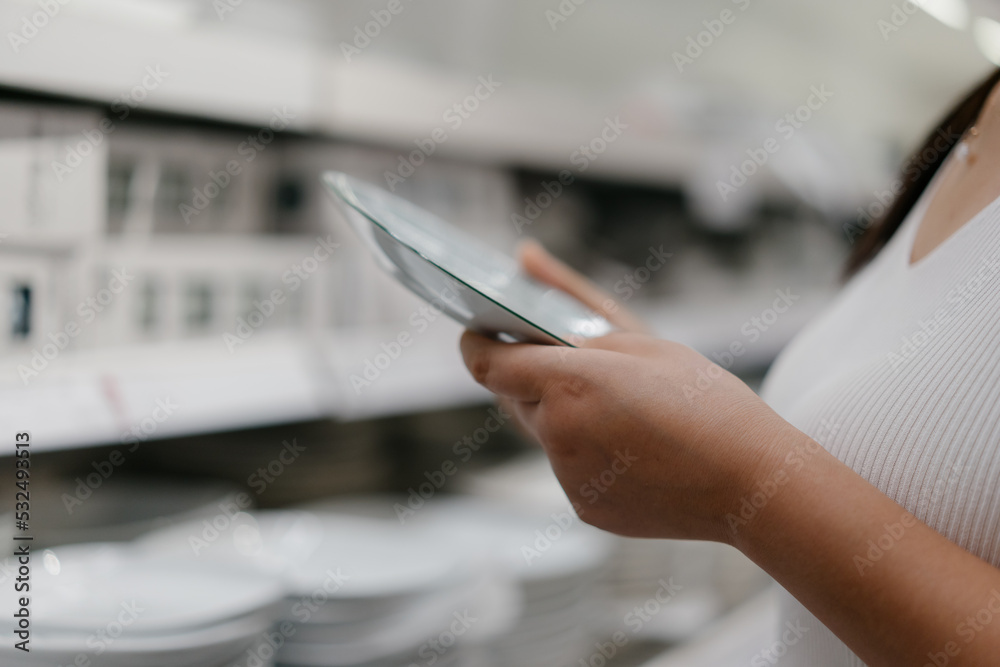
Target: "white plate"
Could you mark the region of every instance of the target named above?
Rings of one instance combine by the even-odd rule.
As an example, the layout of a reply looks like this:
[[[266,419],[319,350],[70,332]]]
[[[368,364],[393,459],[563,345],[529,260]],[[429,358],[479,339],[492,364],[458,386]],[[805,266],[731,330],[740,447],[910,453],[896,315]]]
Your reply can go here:
[[[197,526],[177,526],[151,534],[138,542],[138,548],[161,557],[238,564],[284,580],[292,598],[311,595],[322,589],[331,600],[352,600],[373,602],[379,599],[420,594],[449,584],[462,574],[461,555],[442,544],[425,540],[422,534],[397,524],[352,517],[329,515],[318,516],[307,512],[285,511],[266,511],[253,514],[241,514],[233,529],[221,532],[219,537],[195,558],[188,544],[188,537]],[[339,573],[348,579],[337,583],[331,576]]]
[[[178,632],[235,619],[276,605],[283,597],[284,589],[279,582],[258,576],[253,571],[210,563],[166,562],[147,558],[126,546],[109,543],[72,545],[36,553],[32,575],[32,609],[34,625],[40,630],[93,633],[118,617],[125,605],[135,605],[142,610],[129,628],[130,637]],[[0,610],[9,618],[14,612],[15,596],[3,596]]]
[[[577,346],[585,339],[602,336],[613,331],[609,322],[559,291],[548,288],[524,275],[515,260],[414,205],[381,189],[338,172],[324,172],[323,182],[339,204],[352,226],[374,254],[380,265],[410,290],[468,328],[487,334],[504,334],[511,339]]]
[[[93,634],[36,631],[32,637],[30,661],[26,661],[23,652],[13,649],[10,644],[0,646],[0,667],[47,667],[76,664],[80,655],[88,657],[91,667],[190,667],[194,665],[234,665],[239,658],[246,659],[245,651],[259,641],[273,627],[276,620],[275,614],[269,610],[217,624],[186,630],[178,634],[156,635],[131,635],[132,627],[127,628],[111,641],[109,634],[101,638]]]
[[[518,580],[543,593],[548,585],[557,594],[580,583],[593,580],[609,560],[614,538],[586,524],[574,515],[568,517],[568,504],[559,516],[560,523],[550,515],[534,516],[488,500],[463,497],[427,503],[414,523],[441,535],[437,540],[443,542],[450,538],[465,544],[466,549],[486,550]],[[543,539],[542,534],[547,532],[554,540]]]

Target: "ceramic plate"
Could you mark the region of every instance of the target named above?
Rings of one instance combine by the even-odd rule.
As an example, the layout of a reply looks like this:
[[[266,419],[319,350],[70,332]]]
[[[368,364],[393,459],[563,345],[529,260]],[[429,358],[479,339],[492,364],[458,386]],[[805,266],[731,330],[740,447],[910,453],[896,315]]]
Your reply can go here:
[[[515,260],[403,199],[339,172],[330,171],[323,174],[323,183],[334,196],[352,226],[373,253],[381,266],[410,290],[470,329],[507,339],[576,346],[585,339],[602,336],[613,331],[608,322],[563,293],[546,287],[525,275]]]

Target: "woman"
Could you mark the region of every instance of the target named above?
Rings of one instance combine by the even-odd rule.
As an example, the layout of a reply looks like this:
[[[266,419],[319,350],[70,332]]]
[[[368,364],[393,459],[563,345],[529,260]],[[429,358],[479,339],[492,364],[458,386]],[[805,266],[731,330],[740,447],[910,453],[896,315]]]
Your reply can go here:
[[[572,349],[501,343],[466,331],[461,341],[466,364],[477,380],[498,395],[547,452],[560,483],[588,523],[625,536],[714,540],[734,545],[772,575],[786,590],[782,612],[808,630],[780,661],[784,665],[1000,665],[1000,84],[997,72],[948,116],[896,184],[903,187],[892,209],[858,241],[849,266],[855,273],[831,307],[783,352],[766,378],[761,399],[739,380],[687,347],[647,336],[633,317],[621,311],[613,319],[623,331]],[[525,246],[521,257],[527,272],[598,310],[608,297],[536,246]],[[627,450],[638,462],[597,498],[581,495],[586,482],[611,466],[617,453]]]

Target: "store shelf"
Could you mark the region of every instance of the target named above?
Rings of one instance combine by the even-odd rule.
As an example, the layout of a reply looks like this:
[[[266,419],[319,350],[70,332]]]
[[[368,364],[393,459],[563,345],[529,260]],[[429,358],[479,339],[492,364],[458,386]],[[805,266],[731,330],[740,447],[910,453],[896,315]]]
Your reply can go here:
[[[657,184],[682,182],[701,155],[695,138],[642,122],[621,105],[587,98],[571,92],[496,80],[501,85],[457,126],[443,117],[448,108],[474,94],[479,79],[436,71],[403,62],[381,60],[374,56],[348,63],[340,54],[301,42],[228,28],[224,22],[188,19],[156,22],[95,12],[92,3],[70,4],[16,52],[0,52],[0,81],[5,85],[110,104],[149,80],[147,67],[166,75],[144,94],[137,108],[260,126],[270,124],[276,109],[288,111],[291,129],[392,146],[407,153],[439,127],[448,136],[435,153],[490,163],[584,173],[572,158],[581,146],[600,138],[607,119],[620,118],[629,127],[586,167],[587,175]],[[0,23],[15,25],[37,8],[32,2],[0,5]]]
[[[151,417],[163,417],[146,437],[153,439],[319,417],[323,415],[309,366],[299,345],[280,336],[270,340],[262,333],[251,348],[230,354],[220,339],[174,342],[167,344],[131,345],[102,350],[66,352],[50,362],[50,366],[25,385],[18,380],[16,368],[7,369],[0,385],[0,422],[13,429],[32,428],[34,445],[39,449],[53,449],[121,442],[124,435]],[[159,402],[177,408],[155,412]],[[25,363],[25,358],[11,359],[10,364]]]
[[[648,106],[650,99],[587,98],[580,93],[491,77],[496,86],[458,124],[443,114],[485,86],[480,77],[423,67],[403,60],[384,61],[374,53],[348,63],[336,49],[238,28],[229,23],[186,13],[185,4],[153,3],[169,15],[146,15],[118,0],[83,0],[65,5],[25,45],[0,53],[0,84],[109,104],[146,84],[139,109],[260,126],[268,125],[278,109],[289,117],[291,130],[352,140],[362,147],[389,147],[380,157],[407,154],[440,129],[448,139],[436,144],[433,157],[459,157],[499,171],[510,165],[647,184],[685,184],[704,157],[698,134],[686,131],[685,119]],[[294,329],[263,331],[232,354],[219,337],[141,344],[116,321],[78,341],[84,347],[64,353],[26,387],[15,370],[31,353],[11,348],[0,383],[0,422],[34,424],[40,447],[59,448],[115,442],[167,399],[179,407],[148,436],[156,438],[315,418],[365,419],[490,401],[489,394],[471,380],[456,350],[460,327],[442,318],[391,360],[383,355],[405,329],[389,325],[342,328],[345,322],[384,322],[405,314],[408,305],[373,287],[382,284],[349,272],[342,288],[358,291],[341,305],[332,291],[309,295],[311,304],[337,304],[334,330],[326,318],[313,318]],[[741,325],[770,302],[769,291],[749,288],[703,298],[685,292],[684,301],[646,304],[646,313],[661,336],[685,343],[710,356],[742,338]],[[312,251],[307,245],[279,245],[272,239],[258,249],[246,238],[160,238],[151,253],[116,241],[105,263],[134,258],[141,267],[169,273],[170,265],[188,264],[206,275],[227,271],[213,257],[242,258],[247,274],[267,266],[274,277]],[[88,257],[103,257],[100,241],[78,231],[105,226],[104,203],[80,196],[63,232],[10,235],[3,246],[24,255],[49,257],[69,295],[48,309],[51,322],[40,322],[37,331],[59,331],[66,308],[88,294],[74,294],[90,280]],[[819,292],[808,296],[748,349],[730,370],[759,372],[830,295]],[[457,219],[500,220],[510,212],[507,201],[462,210]],[[15,26],[38,5],[19,1],[0,5],[0,21]],[[229,155],[229,143],[216,146],[197,137],[197,148],[221,165]],[[579,148],[599,138],[607,148],[583,165]],[[94,119],[86,118],[59,132],[56,150]],[[443,175],[434,192],[447,193],[446,183],[485,195],[465,182]],[[139,143],[136,153],[166,155],[163,145]],[[158,336],[182,335],[178,308],[173,308],[171,329]],[[211,167],[209,163],[188,166],[196,181]],[[176,152],[196,151],[170,139],[158,139]],[[262,211],[267,201],[246,198],[247,211]],[[107,164],[91,161],[93,173],[107,177]],[[136,139],[123,130],[104,145]],[[259,226],[237,216],[247,237]],[[80,224],[79,211],[88,211],[95,224]],[[618,121],[628,126],[619,134],[608,127]],[[81,191],[103,192],[96,181]],[[770,187],[763,175],[753,187]]]
[[[687,179],[701,155],[696,139],[641,122],[633,111],[614,101],[590,99],[570,92],[503,81],[502,77],[492,79],[500,86],[465,117],[445,114],[453,104],[460,104],[482,85],[478,77],[458,77],[406,64],[373,59],[348,64],[328,54],[323,67],[315,117],[318,130],[340,136],[399,147],[404,154],[416,148],[415,140],[425,141],[436,129],[447,139],[435,148],[442,154],[553,171],[569,170],[574,174],[652,184],[676,184]],[[596,140],[600,152],[587,159],[580,149]],[[622,126],[619,133],[605,129],[619,120]],[[489,80],[492,73],[484,72],[482,78]],[[610,137],[605,149],[600,143]]]
[[[6,85],[107,103],[127,95],[148,76],[147,68],[163,72],[162,80],[147,79],[146,97],[137,103],[141,108],[251,124],[267,124],[276,107],[286,107],[295,114],[291,127],[308,128],[314,98],[317,60],[311,47],[227,29],[223,22],[196,22],[178,2],[177,13],[169,18],[132,11],[109,11],[108,2],[59,3],[60,10],[26,44],[4,49],[0,55],[0,81]],[[35,2],[11,2],[0,5],[0,22],[7,26],[21,26],[24,18],[40,10]]]
[[[221,337],[63,353],[26,386],[18,380],[16,365],[28,362],[24,356],[8,359],[0,389],[0,422],[14,430],[31,424],[38,449],[53,449],[121,442],[124,435],[153,415],[158,402],[176,405],[175,411],[144,436],[153,439],[325,417],[350,421],[491,402],[491,395],[472,380],[461,360],[457,344],[462,328],[443,317],[419,334],[412,332],[407,346],[392,347],[406,328],[386,326],[309,335],[286,332],[259,332],[231,354]],[[651,322],[661,336],[689,344],[705,354],[725,350],[733,340],[741,340],[741,310],[718,304],[661,308]],[[729,369],[735,371],[764,368],[797,330],[829,300],[830,292],[803,292],[802,301],[755,343]],[[732,296],[740,304],[762,302],[766,294]]]
[[[133,345],[98,350],[65,352],[25,386],[18,378],[16,364],[31,363],[23,357],[8,360],[0,387],[0,422],[10,429],[33,428],[33,441],[38,449],[58,449],[121,442],[134,427],[151,426],[150,417],[165,417],[142,437],[153,439],[328,417],[347,420],[385,416],[490,401],[489,394],[471,380],[457,352],[458,325],[437,327],[436,333],[417,338],[368,388],[356,393],[349,382],[352,374],[364,375],[364,360],[379,354],[380,331],[327,335],[317,339],[281,332],[259,332],[231,354],[220,337],[163,344]],[[163,405],[172,406],[165,415]]]
[[[339,331],[324,341],[323,356],[331,371],[329,376],[335,387],[336,400],[331,407],[333,416],[347,420],[369,418],[490,402],[492,398],[488,392],[473,381],[462,361],[459,350],[460,325],[443,318],[436,321],[425,331],[418,333],[407,327],[385,327]],[[408,346],[395,348],[394,343],[402,332],[410,333]],[[394,358],[390,355],[398,351],[398,356]]]

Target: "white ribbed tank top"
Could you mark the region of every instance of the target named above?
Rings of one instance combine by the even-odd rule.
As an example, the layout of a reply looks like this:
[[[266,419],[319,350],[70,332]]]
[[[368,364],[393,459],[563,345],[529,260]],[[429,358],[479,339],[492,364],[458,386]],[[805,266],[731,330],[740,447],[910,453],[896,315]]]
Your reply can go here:
[[[914,237],[940,179],[940,172],[888,244],[867,267],[850,281],[827,310],[794,339],[780,355],[765,380],[761,395],[779,414],[921,520],[961,547],[1000,568],[1000,198],[992,203],[912,267],[909,262]],[[827,667],[858,666],[865,664],[798,602],[782,590],[780,626],[796,619],[809,630],[779,660],[781,667]]]

